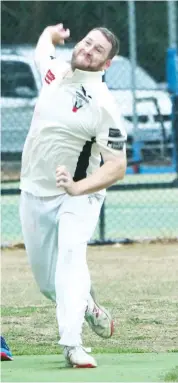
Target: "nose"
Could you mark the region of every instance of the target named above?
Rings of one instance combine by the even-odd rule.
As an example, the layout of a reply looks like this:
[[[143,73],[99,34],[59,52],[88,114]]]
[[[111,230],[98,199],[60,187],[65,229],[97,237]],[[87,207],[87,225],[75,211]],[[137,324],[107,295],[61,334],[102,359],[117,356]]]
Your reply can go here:
[[[89,54],[92,52],[93,47],[92,46],[89,46],[85,47],[85,51],[88,55]]]

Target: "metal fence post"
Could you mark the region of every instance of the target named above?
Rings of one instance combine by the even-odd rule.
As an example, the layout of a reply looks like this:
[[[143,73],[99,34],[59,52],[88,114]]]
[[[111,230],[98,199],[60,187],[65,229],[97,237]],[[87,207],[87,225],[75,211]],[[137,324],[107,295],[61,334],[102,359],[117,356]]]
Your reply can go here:
[[[134,132],[133,153],[133,161],[139,161],[141,158],[141,145],[138,143],[139,139],[138,120],[137,120],[136,99],[136,69],[137,63],[136,42],[136,18],[135,1],[131,0],[129,1],[128,2],[128,8],[129,30],[129,54],[132,67],[131,70],[131,87],[133,99],[133,114]]]
[[[172,48],[176,48],[177,44],[177,37],[176,26],[177,22],[176,1],[169,0],[168,2],[167,0],[168,18],[168,39],[169,47]]]
[[[177,179],[178,177],[178,94],[172,97],[173,107],[173,128],[174,146],[174,150],[175,166],[177,175]],[[177,180],[178,183],[178,179]]]
[[[177,58],[178,54],[177,47],[177,16],[176,1],[169,0],[171,1],[167,1],[168,21],[168,46],[167,53],[166,70],[168,89],[172,94],[172,120],[173,140],[174,144],[173,151],[173,163],[175,163],[176,172],[178,177],[178,67],[178,63]]]

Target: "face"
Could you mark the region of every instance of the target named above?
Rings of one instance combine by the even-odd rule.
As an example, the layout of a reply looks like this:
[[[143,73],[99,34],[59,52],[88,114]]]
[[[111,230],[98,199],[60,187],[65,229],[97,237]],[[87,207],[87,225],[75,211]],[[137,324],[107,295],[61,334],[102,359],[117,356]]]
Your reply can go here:
[[[71,64],[73,70],[78,69],[85,71],[98,71],[103,70],[110,66],[111,61],[108,56],[112,47],[112,45],[100,31],[95,30],[88,33],[86,37],[83,39],[75,46],[72,57]]]

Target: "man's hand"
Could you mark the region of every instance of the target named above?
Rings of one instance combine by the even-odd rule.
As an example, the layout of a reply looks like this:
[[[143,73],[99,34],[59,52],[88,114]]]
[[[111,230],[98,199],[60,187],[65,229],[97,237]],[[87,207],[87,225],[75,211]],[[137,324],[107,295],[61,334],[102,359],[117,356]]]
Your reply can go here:
[[[68,171],[65,166],[58,166],[56,170],[56,186],[59,187],[63,187],[69,195],[73,196],[77,196],[78,194],[78,192],[77,183],[73,181],[71,174]]]
[[[122,180],[125,174],[126,170],[126,154],[125,150],[119,151],[116,155],[107,151],[101,151],[104,162],[104,164],[93,173],[79,181],[75,182],[73,180],[70,173],[68,171],[65,166],[58,166],[56,170],[56,183],[57,187],[63,187],[69,195],[74,196],[84,195],[88,194],[95,193],[103,189],[107,188],[119,180]]]
[[[64,45],[66,38],[67,40],[70,36],[70,30],[68,29],[64,29],[63,24],[61,23],[54,26],[49,26],[45,29],[50,33],[52,41],[53,44],[56,45],[61,44],[59,45]]]

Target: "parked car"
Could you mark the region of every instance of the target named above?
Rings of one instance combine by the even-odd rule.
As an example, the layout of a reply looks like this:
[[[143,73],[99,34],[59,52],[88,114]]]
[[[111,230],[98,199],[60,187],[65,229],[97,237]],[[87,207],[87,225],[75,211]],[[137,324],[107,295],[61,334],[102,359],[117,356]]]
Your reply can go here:
[[[128,136],[128,149],[132,150],[132,144],[135,137],[143,142],[143,150],[162,150],[172,144],[171,101],[167,92],[159,90],[158,85],[152,77],[140,67],[138,65],[135,72],[136,78],[136,89],[135,93],[136,99],[137,130],[134,129],[134,119],[133,96],[131,78],[132,68],[129,60],[121,56],[116,56],[113,61],[111,66],[105,73],[104,79],[117,101],[124,120]],[[36,100],[41,87],[41,80],[33,58],[34,54],[34,48],[30,47],[16,47],[15,51],[11,49],[6,50],[2,49],[1,62],[1,74],[2,78],[1,83],[2,127],[2,153],[19,153],[22,151],[25,139],[29,129]],[[71,48],[60,48],[56,51],[67,61],[70,61],[72,52]]]
[[[2,158],[15,158],[20,157],[31,122],[34,109],[41,86],[41,79],[34,61],[34,51],[31,47],[21,48],[16,47],[12,49],[6,48],[2,49],[1,56],[1,131],[2,131],[1,138],[1,146]],[[71,53],[68,49],[64,49],[62,54],[69,60]],[[7,152],[9,156],[5,156]],[[15,155],[19,152],[19,156]]]
[[[131,62],[126,58],[118,56],[113,59],[112,64],[105,73],[105,80],[109,88],[118,102],[121,112],[127,122],[126,127],[128,134],[128,142],[132,143],[134,139],[141,141],[143,154],[151,151],[165,155],[169,148],[172,148],[172,108],[171,99],[168,92],[161,90],[158,83],[141,67],[137,65],[135,72],[135,93],[136,129],[134,123],[134,101],[133,103],[134,94],[132,91],[132,69]]]
[[[23,148],[24,143],[31,121],[35,104],[41,85],[40,78],[36,67],[33,61],[29,58],[12,53],[4,52],[1,56],[1,124],[2,128],[1,141],[1,147],[2,155],[7,152],[12,153],[21,152]]]

